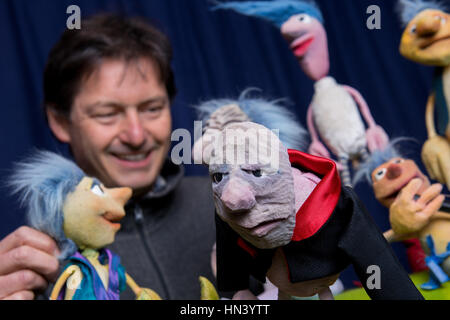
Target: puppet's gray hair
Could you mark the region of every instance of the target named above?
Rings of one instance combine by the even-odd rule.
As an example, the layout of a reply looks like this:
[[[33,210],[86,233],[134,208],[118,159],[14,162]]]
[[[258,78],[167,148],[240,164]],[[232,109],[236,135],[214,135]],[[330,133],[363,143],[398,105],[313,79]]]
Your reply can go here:
[[[434,9],[443,11],[447,10],[445,6],[442,2],[438,1],[428,0],[399,0],[397,6],[397,10],[401,20],[403,27],[406,27],[409,22],[418,14],[422,11],[428,9]]]
[[[371,175],[373,171],[379,166],[384,163],[394,158],[399,157],[405,158],[407,154],[400,150],[399,144],[409,141],[414,141],[414,139],[405,137],[397,137],[399,138],[392,139],[388,145],[382,150],[378,150],[373,152],[366,161],[360,164],[354,175],[353,180],[353,186],[355,186],[360,182],[365,179],[367,183],[372,184],[372,179]]]
[[[237,100],[229,99],[216,99],[207,101],[194,106],[200,119],[205,123],[209,118],[211,114],[221,107],[231,104],[235,104],[239,106],[245,114],[249,117],[251,121],[264,126],[272,130],[279,130],[279,138],[285,147],[301,151],[306,151],[310,142],[309,134],[301,124],[297,120],[295,115],[280,103],[284,100],[282,99],[272,100],[272,101],[261,98],[251,98],[249,93],[259,89],[249,88],[242,92]]]
[[[11,189],[12,194],[18,194],[21,206],[26,207],[26,215],[28,224],[32,227],[47,234],[55,239],[61,251],[60,259],[65,259],[77,250],[75,243],[66,237],[63,230],[63,214],[62,210],[65,199],[68,193],[72,192],[85,175],[81,169],[71,161],[57,154],[47,151],[37,151],[23,161],[16,163],[13,174],[9,177],[9,181],[8,185]]]

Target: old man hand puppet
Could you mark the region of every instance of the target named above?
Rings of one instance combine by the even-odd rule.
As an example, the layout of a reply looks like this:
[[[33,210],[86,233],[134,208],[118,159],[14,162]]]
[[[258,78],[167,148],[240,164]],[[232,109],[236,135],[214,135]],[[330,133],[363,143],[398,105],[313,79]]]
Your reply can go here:
[[[423,299],[394,255],[390,247],[351,188],[342,185],[334,162],[328,159],[313,156],[291,149],[286,149],[275,134],[264,126],[250,122],[241,122],[228,125],[215,135],[214,145],[208,149],[211,154],[208,163],[216,209],[217,247],[217,279],[219,289],[224,291],[247,290],[250,275],[264,282],[266,277],[279,288],[279,298],[288,298],[292,296],[311,296],[318,293],[320,298],[330,298],[329,287],[346,267],[352,264],[369,296],[374,299]],[[374,286],[369,282],[374,269],[378,271],[381,285]]]

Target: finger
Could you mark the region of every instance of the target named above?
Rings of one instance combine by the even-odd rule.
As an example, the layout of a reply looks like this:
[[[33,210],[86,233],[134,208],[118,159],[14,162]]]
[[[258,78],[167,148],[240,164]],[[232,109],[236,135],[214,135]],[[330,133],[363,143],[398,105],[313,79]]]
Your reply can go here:
[[[408,201],[413,200],[418,191],[422,185],[423,181],[422,180],[418,178],[414,178],[400,191],[399,198],[401,198]]]
[[[434,184],[429,187],[422,193],[417,201],[417,203],[422,204],[420,205],[425,205],[432,200],[438,196],[442,191],[443,187],[442,185],[437,183],[438,184]]]
[[[4,298],[4,300],[33,300],[35,295],[32,291],[21,291],[13,294]]]
[[[5,253],[15,248],[26,245],[37,249],[45,252],[56,257],[59,256],[60,253],[56,243],[52,238],[45,234],[41,232],[26,226],[22,226],[12,233],[10,234],[0,242],[0,254]]]
[[[48,287],[48,283],[42,276],[31,270],[21,270],[4,276],[0,276],[0,298],[4,297],[9,296],[17,292],[32,290],[44,290]]]
[[[59,263],[57,258],[44,252],[28,246],[20,246],[22,247],[15,248],[0,256],[0,274],[3,275],[15,272],[24,269],[29,269],[35,271],[51,281],[56,279],[59,268]]]
[[[422,212],[426,217],[428,217],[432,215],[438,211],[442,205],[445,199],[445,196],[443,195],[439,195],[439,196],[429,203]]]

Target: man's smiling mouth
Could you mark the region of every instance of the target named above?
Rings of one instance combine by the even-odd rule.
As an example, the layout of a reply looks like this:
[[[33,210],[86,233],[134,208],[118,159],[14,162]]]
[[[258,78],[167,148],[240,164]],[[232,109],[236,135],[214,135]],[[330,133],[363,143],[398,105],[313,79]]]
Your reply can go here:
[[[140,161],[144,160],[148,156],[151,151],[149,151],[147,152],[140,153],[134,154],[115,154],[113,155],[122,160],[129,161]]]

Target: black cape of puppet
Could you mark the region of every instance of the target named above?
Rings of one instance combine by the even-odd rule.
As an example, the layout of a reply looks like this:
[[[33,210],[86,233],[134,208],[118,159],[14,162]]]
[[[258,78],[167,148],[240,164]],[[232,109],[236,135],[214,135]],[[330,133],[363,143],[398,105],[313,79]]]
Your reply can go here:
[[[421,295],[396,257],[394,253],[371,217],[351,188],[342,186],[334,163],[330,160],[313,156],[289,148],[288,153],[293,167],[316,174],[322,179],[296,214],[296,224],[291,242],[282,248],[287,261],[290,281],[294,283],[316,279],[339,273],[352,263],[361,282],[371,299],[424,299]],[[273,255],[276,249],[259,249],[243,239],[216,215],[217,243],[217,280],[219,290],[228,291],[248,289],[250,275],[265,283],[266,274],[271,265]],[[381,289],[367,289],[367,279],[374,273],[367,272],[367,268],[373,264],[380,268]]]

